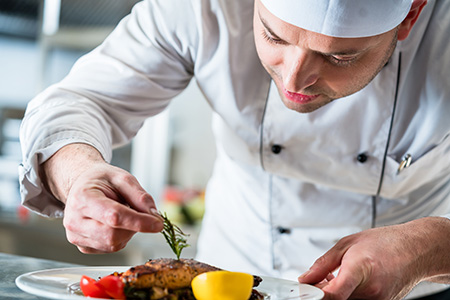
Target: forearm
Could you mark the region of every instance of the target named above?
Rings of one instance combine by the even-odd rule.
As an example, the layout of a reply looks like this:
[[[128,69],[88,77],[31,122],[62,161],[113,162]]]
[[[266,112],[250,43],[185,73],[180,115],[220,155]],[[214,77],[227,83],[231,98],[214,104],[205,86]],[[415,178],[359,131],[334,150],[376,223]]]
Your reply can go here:
[[[442,217],[429,217],[409,222],[412,227],[410,230],[414,230],[417,235],[419,252],[420,254],[418,259],[422,260],[422,268],[426,271],[423,280],[428,281],[450,284],[450,220]]]
[[[45,186],[56,198],[64,203],[66,202],[67,196],[74,181],[85,171],[90,168],[92,168],[95,163],[104,163],[105,161],[99,152],[93,147],[89,145],[80,143],[66,145],[59,150],[45,162],[42,164],[41,173],[40,175]]]

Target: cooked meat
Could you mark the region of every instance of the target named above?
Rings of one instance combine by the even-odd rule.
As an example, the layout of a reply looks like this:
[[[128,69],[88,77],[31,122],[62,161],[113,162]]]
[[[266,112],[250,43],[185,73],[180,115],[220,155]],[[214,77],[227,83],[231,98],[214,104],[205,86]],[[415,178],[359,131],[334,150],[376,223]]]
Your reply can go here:
[[[198,275],[205,272],[222,270],[218,268],[192,259],[179,259],[162,258],[150,260],[143,265],[139,265],[131,268],[123,273],[118,274],[122,279],[126,285],[127,295],[127,299],[194,299],[190,286],[193,278]],[[262,279],[258,276],[254,276],[254,286],[258,286]],[[261,299],[254,294],[252,299]]]
[[[171,289],[176,289],[185,287],[189,287],[191,282],[194,277],[202,273],[210,271],[216,271],[221,269],[190,259],[176,259],[163,258],[159,259],[150,260],[143,265],[136,266],[131,268],[122,274],[122,279],[130,286],[138,288],[161,287]]]

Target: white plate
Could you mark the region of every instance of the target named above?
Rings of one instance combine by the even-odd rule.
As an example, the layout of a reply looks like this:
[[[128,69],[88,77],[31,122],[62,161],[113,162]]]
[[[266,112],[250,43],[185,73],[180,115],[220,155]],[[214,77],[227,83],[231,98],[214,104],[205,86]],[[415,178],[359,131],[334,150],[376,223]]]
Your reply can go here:
[[[84,275],[94,278],[105,276],[115,272],[123,272],[131,267],[86,267],[66,268],[52,269],[32,272],[21,275],[16,278],[16,285],[22,290],[26,292],[40,297],[63,300],[68,299],[85,299],[87,298],[73,293],[68,288],[79,283],[81,276]],[[292,281],[262,276],[263,281],[256,289],[260,292],[265,295],[265,299],[276,300],[319,300],[323,298],[324,294],[321,290],[313,286],[299,283]]]

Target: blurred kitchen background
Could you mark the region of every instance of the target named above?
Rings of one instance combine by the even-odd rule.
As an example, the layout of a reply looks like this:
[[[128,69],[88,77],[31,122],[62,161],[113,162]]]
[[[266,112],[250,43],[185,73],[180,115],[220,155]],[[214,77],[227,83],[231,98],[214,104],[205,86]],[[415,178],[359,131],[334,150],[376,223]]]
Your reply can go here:
[[[20,203],[18,179],[18,165],[22,159],[18,135],[21,121],[28,102],[40,91],[63,78],[77,59],[97,46],[113,29],[120,19],[127,15],[138,0],[0,0],[0,252],[9,253],[89,265],[130,265],[139,264],[150,258],[161,257],[174,257],[161,234],[137,234],[125,249],[114,254],[100,255],[86,255],[79,253],[76,247],[67,242],[61,220],[44,218],[28,211]],[[210,175],[215,154],[215,148],[210,127],[210,109],[193,81],[186,91],[176,98],[164,113],[147,121],[144,127],[132,143],[114,151],[112,163],[129,171],[137,177],[140,182],[156,199],[160,210],[167,212],[168,216],[186,232],[190,234],[188,241],[192,246],[183,251],[182,257],[194,257],[196,250],[195,244],[203,212],[203,191]]]

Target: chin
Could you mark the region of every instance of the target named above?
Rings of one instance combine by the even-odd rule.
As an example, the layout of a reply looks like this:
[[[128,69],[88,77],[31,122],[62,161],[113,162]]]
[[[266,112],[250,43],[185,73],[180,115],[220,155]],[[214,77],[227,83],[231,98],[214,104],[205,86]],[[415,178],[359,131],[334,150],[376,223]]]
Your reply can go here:
[[[308,103],[304,104],[291,101],[283,97],[282,100],[285,106],[289,109],[295,111],[299,113],[310,113],[317,110],[333,101],[334,100],[330,99],[326,101],[319,101],[319,99],[310,103]]]

